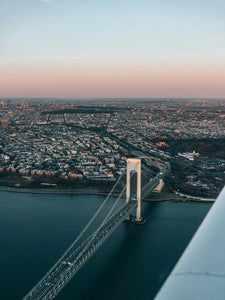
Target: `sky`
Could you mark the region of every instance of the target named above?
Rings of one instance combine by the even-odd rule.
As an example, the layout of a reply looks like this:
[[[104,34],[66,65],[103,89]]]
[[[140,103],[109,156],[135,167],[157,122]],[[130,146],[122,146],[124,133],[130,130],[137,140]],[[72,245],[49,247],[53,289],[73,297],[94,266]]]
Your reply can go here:
[[[225,98],[225,0],[219,0],[83,0],[0,0],[0,97],[62,97],[66,98],[125,97],[198,97]]]

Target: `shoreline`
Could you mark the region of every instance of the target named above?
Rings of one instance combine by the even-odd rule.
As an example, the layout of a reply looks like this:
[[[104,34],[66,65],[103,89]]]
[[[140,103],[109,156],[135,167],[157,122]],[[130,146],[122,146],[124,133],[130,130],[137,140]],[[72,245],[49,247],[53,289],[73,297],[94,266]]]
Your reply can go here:
[[[192,199],[193,201],[198,200],[202,202],[215,202],[216,198],[210,198],[200,197],[200,196],[198,197],[185,194],[181,193],[177,191],[174,191],[175,194],[181,197],[184,197],[191,200]]]
[[[27,194],[51,194],[72,195],[92,195],[107,196],[111,190],[107,191],[100,191],[96,189],[87,188],[65,189],[44,189],[36,188],[32,189],[26,188],[22,188],[8,187],[0,186],[0,192],[22,193]],[[168,201],[177,202],[202,202],[209,203],[215,202],[216,199],[205,198],[190,196],[187,197],[186,195],[182,194],[183,195],[179,198],[175,198],[178,196],[178,193],[175,193],[173,198],[173,195],[163,198],[156,198],[158,197],[148,198],[142,201],[147,202],[164,202]],[[118,191],[117,193],[111,194],[114,196],[120,195]]]
[[[36,194],[58,194],[77,195],[91,195],[89,194],[98,195],[109,195],[107,194],[111,191],[100,191],[93,189],[82,188],[70,189],[50,189],[44,188],[46,189],[36,188],[31,189],[29,188],[20,188],[8,187],[0,186],[0,192],[10,192],[17,193]],[[119,193],[115,193],[116,196]]]

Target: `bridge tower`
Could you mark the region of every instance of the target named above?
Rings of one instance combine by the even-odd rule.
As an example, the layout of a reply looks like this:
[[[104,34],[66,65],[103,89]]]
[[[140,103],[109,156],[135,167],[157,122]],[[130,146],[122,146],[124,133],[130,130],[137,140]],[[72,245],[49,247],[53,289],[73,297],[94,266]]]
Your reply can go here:
[[[130,199],[131,177],[131,172],[136,172],[137,174],[137,184],[136,188],[137,194],[137,202],[138,202],[136,210],[136,215],[135,222],[142,222],[141,211],[141,159],[132,158],[128,158],[130,159],[127,159],[127,176],[126,195],[126,201],[127,203]]]

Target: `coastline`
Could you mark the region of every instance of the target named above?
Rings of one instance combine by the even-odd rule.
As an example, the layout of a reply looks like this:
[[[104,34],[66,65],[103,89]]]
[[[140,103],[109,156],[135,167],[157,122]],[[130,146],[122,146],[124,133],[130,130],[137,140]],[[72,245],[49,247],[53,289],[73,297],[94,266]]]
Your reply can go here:
[[[63,189],[40,188],[32,188],[34,189],[26,188],[22,188],[10,187],[0,186],[0,192],[10,192],[17,193],[36,194],[58,194],[77,195],[91,195],[89,194],[98,195],[109,195],[107,194],[111,191],[100,191],[96,189],[85,188]],[[114,195],[117,195],[119,193],[114,193]]]
[[[0,192],[22,193],[29,194],[52,194],[73,195],[93,195],[106,196],[109,194],[110,190],[101,191],[97,189],[91,188],[80,188],[64,189],[42,188],[32,188],[34,189],[26,188],[20,188],[12,187],[0,186]],[[212,202],[210,203],[215,202],[216,199],[205,198],[189,196],[182,194],[178,195],[181,197],[177,198],[178,194],[179,193],[174,193],[174,198],[172,194],[169,196],[163,198],[159,198],[155,197],[145,199],[144,202],[160,202],[171,201],[176,203],[177,202]],[[115,196],[119,195],[119,192],[116,192],[111,195]]]
[[[202,202],[215,202],[216,198],[208,198],[200,197],[200,196],[198,197],[185,194],[181,193],[177,191],[174,191],[175,194],[179,196],[184,197],[191,200],[192,199],[193,201],[198,200]]]

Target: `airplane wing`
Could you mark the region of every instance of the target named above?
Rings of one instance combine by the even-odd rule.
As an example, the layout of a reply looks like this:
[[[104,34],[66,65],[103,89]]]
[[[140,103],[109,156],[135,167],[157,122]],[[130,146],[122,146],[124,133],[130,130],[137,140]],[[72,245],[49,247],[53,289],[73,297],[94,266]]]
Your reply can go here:
[[[154,300],[225,300],[225,186],[221,193],[205,218],[175,267]]]

